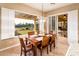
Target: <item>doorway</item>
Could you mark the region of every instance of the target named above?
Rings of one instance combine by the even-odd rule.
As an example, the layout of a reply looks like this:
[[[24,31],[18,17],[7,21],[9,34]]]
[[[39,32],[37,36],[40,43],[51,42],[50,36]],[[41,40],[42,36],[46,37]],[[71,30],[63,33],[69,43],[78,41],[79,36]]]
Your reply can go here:
[[[61,14],[63,15],[58,15],[58,35],[63,37],[67,37],[67,19],[68,15],[66,14]]]

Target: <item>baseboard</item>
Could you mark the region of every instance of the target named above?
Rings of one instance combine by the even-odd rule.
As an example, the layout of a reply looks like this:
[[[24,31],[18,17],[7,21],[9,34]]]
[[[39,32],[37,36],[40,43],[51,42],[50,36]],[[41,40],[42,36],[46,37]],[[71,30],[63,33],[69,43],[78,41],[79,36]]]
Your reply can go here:
[[[20,45],[19,42],[18,44],[14,45],[4,48],[0,49],[0,51],[2,51],[15,47]]]
[[[70,45],[65,56],[68,56],[69,51],[71,47]]]

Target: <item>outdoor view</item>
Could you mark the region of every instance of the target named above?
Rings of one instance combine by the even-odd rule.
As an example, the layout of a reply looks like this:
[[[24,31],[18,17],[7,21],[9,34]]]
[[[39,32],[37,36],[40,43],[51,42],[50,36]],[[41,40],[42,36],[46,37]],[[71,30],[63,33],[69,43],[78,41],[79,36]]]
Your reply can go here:
[[[16,37],[18,35],[23,35],[28,33],[29,32],[33,31],[34,27],[34,20],[23,19],[17,18],[15,20],[15,33]]]

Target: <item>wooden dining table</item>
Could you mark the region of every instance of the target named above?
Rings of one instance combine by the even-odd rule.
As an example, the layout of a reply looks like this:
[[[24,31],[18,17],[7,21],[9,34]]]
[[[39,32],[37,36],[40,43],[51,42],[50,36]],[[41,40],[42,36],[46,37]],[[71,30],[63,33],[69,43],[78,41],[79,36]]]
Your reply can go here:
[[[40,43],[41,45],[42,40],[44,35],[33,35],[30,37],[28,37],[28,39],[33,45],[33,51],[35,57],[37,54],[37,47]],[[52,37],[50,36],[53,36],[48,34],[47,36]]]

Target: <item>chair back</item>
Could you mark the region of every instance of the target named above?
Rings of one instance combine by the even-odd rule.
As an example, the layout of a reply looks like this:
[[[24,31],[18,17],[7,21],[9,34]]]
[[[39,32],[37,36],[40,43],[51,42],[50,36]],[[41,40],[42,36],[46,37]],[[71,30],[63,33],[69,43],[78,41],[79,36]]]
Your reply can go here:
[[[53,33],[53,31],[51,31],[48,33],[52,35]]]
[[[19,38],[21,47],[22,48],[25,50],[26,50],[25,44],[23,38]]]
[[[55,42],[55,40],[56,36],[53,34],[52,33],[51,39],[51,43],[54,42]]]
[[[31,37],[29,36],[34,35],[34,32],[28,32],[28,37]]]
[[[38,32],[37,30],[37,34],[40,34],[39,30]]]
[[[47,36],[43,36],[42,45],[43,46],[47,46],[49,42],[49,37]]]

